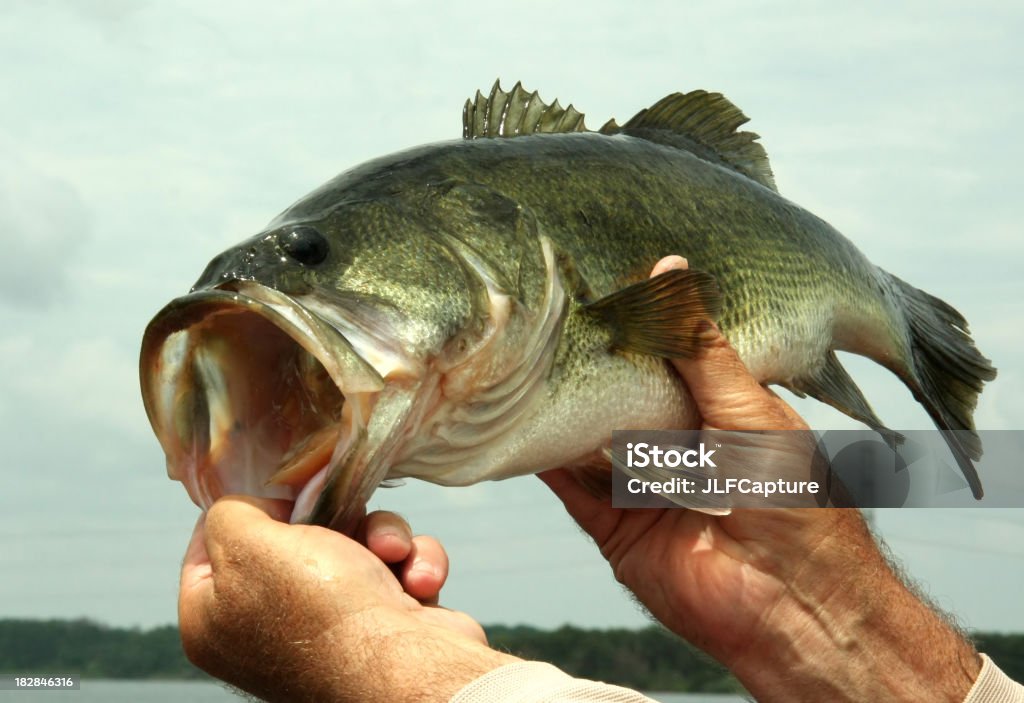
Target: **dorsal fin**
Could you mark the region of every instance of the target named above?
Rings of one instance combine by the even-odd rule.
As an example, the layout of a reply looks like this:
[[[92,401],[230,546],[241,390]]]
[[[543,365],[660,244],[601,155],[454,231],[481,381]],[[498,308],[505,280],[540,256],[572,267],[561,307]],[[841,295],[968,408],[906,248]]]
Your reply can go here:
[[[463,111],[463,137],[468,140],[483,137],[513,137],[538,133],[560,133],[588,131],[584,124],[584,116],[570,104],[568,108],[562,108],[557,99],[550,105],[545,104],[535,91],[529,94],[518,81],[509,93],[501,89],[499,78],[486,100],[480,91],[476,92],[475,99],[466,101]]]
[[[773,190],[777,190],[767,155],[756,133],[736,130],[750,120],[722,94],[696,90],[688,93],[675,93],[642,110],[621,127],[613,118],[603,125],[598,132],[608,135],[622,133],[689,151],[704,159],[730,168]],[[540,133],[585,132],[584,115],[571,106],[562,109],[557,99],[549,106],[541,100],[536,91],[528,93],[518,81],[510,92],[503,91],[498,79],[487,98],[478,90],[474,99],[466,100],[463,111],[463,137],[467,139],[521,136]]]
[[[756,133],[736,130],[750,119],[722,94],[696,90],[688,93],[675,93],[662,99],[649,108],[642,110],[621,127],[612,119],[599,130],[605,134],[624,133],[687,149],[704,158],[722,163],[773,190],[777,190],[767,155],[762,145],[755,141],[760,137]]]

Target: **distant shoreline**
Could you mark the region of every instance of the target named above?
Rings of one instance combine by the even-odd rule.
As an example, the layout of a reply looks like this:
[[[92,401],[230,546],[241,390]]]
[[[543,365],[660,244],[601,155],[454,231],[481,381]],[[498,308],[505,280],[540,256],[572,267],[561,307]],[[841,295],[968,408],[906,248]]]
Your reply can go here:
[[[587,629],[567,625],[550,631],[527,626],[485,625],[490,645],[528,659],[547,661],[573,675],[606,681],[639,690],[673,693],[742,693],[742,687],[721,665],[656,625],[641,629]],[[192,665],[182,652],[177,626],[167,625],[148,629],[111,627],[87,619],[63,620],[0,619],[0,675],[75,674],[88,681],[213,682],[217,681]],[[976,633],[974,637],[979,650],[991,656],[1011,678],[1024,681],[1024,634]]]

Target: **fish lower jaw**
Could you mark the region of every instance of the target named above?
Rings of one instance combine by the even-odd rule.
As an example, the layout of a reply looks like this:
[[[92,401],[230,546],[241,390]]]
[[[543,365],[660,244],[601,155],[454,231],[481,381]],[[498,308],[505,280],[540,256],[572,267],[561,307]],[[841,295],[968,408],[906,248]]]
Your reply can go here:
[[[303,445],[309,445],[308,441],[299,442],[299,449],[290,451],[291,458],[283,462],[276,471],[265,468],[272,463],[256,461],[240,461],[238,455],[248,453],[247,448],[233,447],[235,456],[217,456],[210,454],[197,461],[192,458],[169,466],[169,477],[182,483],[193,502],[205,512],[219,499],[229,495],[242,495],[260,499],[286,501],[289,505],[290,523],[308,522],[330,475],[334,444],[324,453],[322,444],[303,451]],[[334,428],[333,436],[338,436],[340,430]]]
[[[240,495],[291,502],[291,521],[327,524],[335,515],[361,513],[362,505],[346,506],[349,496],[347,483],[333,477],[351,460],[353,446],[366,437],[366,424],[385,381],[333,324],[282,292],[248,281],[232,281],[212,289],[198,291],[171,302],[148,326],[140,359],[140,373],[147,414],[168,459],[168,476],[183,483],[192,500],[205,511],[224,495]]]
[[[315,473],[311,479],[300,490],[292,506],[289,522],[293,524],[307,521],[312,514],[326,485],[329,474],[330,465],[328,464]]]

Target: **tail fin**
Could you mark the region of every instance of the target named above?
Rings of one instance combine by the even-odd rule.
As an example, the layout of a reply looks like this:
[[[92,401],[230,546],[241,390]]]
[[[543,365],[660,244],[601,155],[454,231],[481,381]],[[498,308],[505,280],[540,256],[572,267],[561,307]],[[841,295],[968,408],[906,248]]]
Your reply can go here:
[[[910,353],[904,361],[907,367],[895,370],[916,398],[925,408],[939,429],[947,431],[944,436],[975,497],[979,500],[984,493],[973,461],[981,458],[982,446],[974,427],[973,412],[984,383],[996,378],[996,370],[987,358],[980,353],[969,334],[968,323],[958,311],[943,301],[889,274],[903,306],[910,330]]]

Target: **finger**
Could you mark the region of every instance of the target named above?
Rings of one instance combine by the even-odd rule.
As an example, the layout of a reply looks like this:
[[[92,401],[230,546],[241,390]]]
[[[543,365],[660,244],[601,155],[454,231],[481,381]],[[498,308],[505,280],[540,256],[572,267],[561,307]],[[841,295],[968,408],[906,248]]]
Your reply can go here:
[[[365,543],[368,549],[382,561],[388,564],[398,563],[407,559],[413,548],[413,537],[411,529],[407,522],[400,516],[392,512],[384,511],[377,511],[367,515],[363,522],[360,530],[365,536]]]
[[[806,427],[806,423],[796,410],[777,394],[773,389],[763,386],[766,392],[777,399],[779,406],[785,413],[791,423],[795,426],[802,427]]]
[[[259,498],[248,495],[230,495],[221,498],[215,502],[208,511],[210,513],[219,512],[226,509],[230,512],[245,516],[249,519],[257,519],[257,513],[261,514],[259,519],[268,518],[278,522],[289,522],[293,506],[293,502],[281,499]]]
[[[257,498],[243,495],[231,495],[217,500],[207,511],[204,527],[206,538],[206,546],[214,574],[225,565],[244,566],[247,562],[246,555],[258,545],[267,543],[266,534],[287,526],[281,524],[281,517],[290,515],[291,506],[289,501]]]
[[[419,536],[413,539],[411,553],[400,575],[400,581],[406,593],[424,603],[436,603],[449,571],[449,561],[446,551],[437,539],[427,536]]]
[[[286,521],[291,517],[292,503],[286,500],[254,497],[249,495],[228,495],[217,500],[207,512],[207,525],[215,521],[213,516],[217,513],[228,513],[232,519],[254,520],[271,520],[279,522]]]
[[[193,660],[200,655],[201,646],[206,640],[206,624],[214,602],[213,574],[209,555],[206,547],[205,512],[198,519],[185,554],[181,571],[178,604],[179,631],[186,651]]]
[[[652,277],[656,276],[671,270],[676,269],[684,270],[688,269],[688,260],[682,256],[672,255],[661,259],[655,266],[650,275]]]
[[[674,359],[672,362],[686,383],[706,424],[721,429],[806,429],[806,425],[796,412],[783,401],[765,388],[754,378],[715,324],[709,320],[708,327],[702,336],[702,346],[696,357],[689,359]],[[674,268],[686,268],[689,264],[683,257],[671,256],[658,261],[652,272],[654,276]]]
[[[212,569],[206,545],[205,519],[207,514],[203,513],[198,519],[192,534],[183,560],[180,585],[182,590],[190,590],[201,585],[203,581],[209,579],[212,575]]]
[[[726,400],[740,399],[744,402],[754,402],[760,405],[775,403],[747,369],[738,355],[713,323],[709,323],[709,327],[703,334],[702,347],[694,359],[674,359],[673,364],[683,377],[703,415],[715,424],[720,424],[708,417],[708,413],[718,414],[723,396]]]
[[[786,403],[765,389],[750,373],[736,352],[713,323],[709,323],[702,342],[702,348],[693,359],[676,359],[672,362],[683,378],[693,397],[705,424],[720,429],[741,430],[806,429],[806,425]]]

